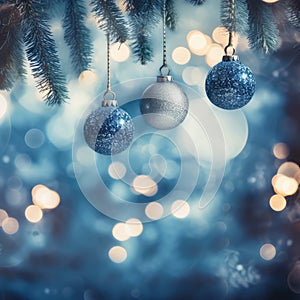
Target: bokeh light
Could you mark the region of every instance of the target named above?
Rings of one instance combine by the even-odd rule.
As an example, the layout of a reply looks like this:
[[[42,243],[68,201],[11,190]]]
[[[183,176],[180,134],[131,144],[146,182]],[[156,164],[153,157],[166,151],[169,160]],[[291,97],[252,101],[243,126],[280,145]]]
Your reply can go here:
[[[271,208],[275,211],[281,211],[285,209],[286,205],[286,199],[281,195],[274,195],[270,198],[269,203]]]
[[[150,197],[154,196],[158,192],[158,188],[157,184],[153,181],[153,185],[152,188],[150,188],[144,192],[144,195]]]
[[[81,86],[90,87],[94,85],[97,81],[97,76],[95,71],[93,70],[86,70],[82,72],[81,73],[78,78],[79,83]]]
[[[280,1],[278,0],[262,0],[263,2],[270,3],[274,3]]]
[[[276,174],[272,179],[272,183],[275,193],[279,194],[283,196],[288,196],[293,195],[297,192],[298,188],[298,183],[295,178],[291,178],[281,174]]]
[[[226,28],[221,26],[217,26],[213,31],[212,36],[214,41],[218,43],[223,44],[227,42],[228,42],[228,32]]]
[[[186,66],[182,73],[182,78],[185,83],[189,85],[199,85],[203,83],[205,79],[205,74],[206,72],[198,67],[194,67],[188,66],[187,68]]]
[[[206,55],[212,42],[211,38],[207,35],[197,30],[193,30],[188,33],[186,38],[190,51],[194,54],[200,56]]]
[[[187,42],[190,49],[192,53],[197,54],[200,50],[200,52],[207,47],[207,39],[206,39],[204,34],[201,32],[197,30],[191,30],[187,35]]]
[[[3,231],[7,234],[12,235],[18,232],[19,228],[19,223],[16,218],[9,217],[2,221],[2,227]]]
[[[63,117],[58,115],[54,115],[48,122],[46,125],[46,133],[49,140],[56,148],[61,149],[69,149],[73,139],[74,129],[74,121],[73,116],[67,116]]]
[[[6,155],[5,154],[2,158],[2,161],[6,164],[10,162],[10,157]]]
[[[130,237],[129,231],[127,229],[127,224],[123,223],[117,223],[113,228],[112,230],[112,234],[115,239],[119,241],[125,241],[129,239]]]
[[[0,96],[0,121],[6,113],[8,108],[8,104],[6,99],[1,93]]]
[[[90,151],[90,149],[88,147],[84,146],[81,147],[80,146],[76,153],[76,158],[82,165],[87,166],[92,166],[94,163],[94,158],[89,155]]]
[[[293,268],[290,272],[287,279],[288,285],[291,290],[295,293],[300,294],[300,262],[297,262]]]
[[[142,194],[148,196],[154,196],[157,191],[157,185],[152,178],[146,175],[137,175],[133,181],[132,186],[135,192],[139,194]]]
[[[18,154],[15,158],[14,162],[16,167],[21,170],[21,169],[25,169],[30,167],[32,163],[30,156],[26,154]]]
[[[148,204],[145,209],[145,213],[149,219],[156,220],[160,219],[162,216],[164,211],[163,207],[160,203],[156,202],[152,202]]]
[[[298,171],[297,172],[294,177],[297,182],[298,182],[299,185],[300,183],[300,170]]]
[[[36,205],[31,205],[27,207],[25,211],[25,216],[28,221],[32,223],[36,223],[40,221],[43,217],[43,213],[40,207]]]
[[[126,172],[126,167],[123,163],[119,162],[116,161],[116,162],[111,163],[108,169],[109,176],[116,180],[121,179],[125,176]]]
[[[123,43],[116,43],[111,46],[111,57],[114,61],[119,62],[123,62],[127,60],[130,56],[130,49],[127,44]]]
[[[215,42],[216,42],[224,46],[225,46],[228,44],[229,38],[229,33],[227,29],[225,27],[219,26],[214,29],[212,36]],[[233,47],[237,48],[238,39],[238,35],[236,34],[234,34],[232,39]]]
[[[56,208],[59,204],[60,202],[60,198],[59,194],[55,191],[54,191],[43,185],[36,185],[32,190],[32,202],[36,205],[40,207],[42,209],[52,209]]]
[[[273,152],[274,156],[278,159],[286,159],[289,155],[289,147],[284,143],[276,143],[273,148]]]
[[[125,248],[119,246],[115,246],[110,249],[108,254],[110,259],[114,262],[116,263],[120,263],[124,262],[127,258],[127,252]]]
[[[186,201],[182,200],[177,200],[173,202],[171,206],[171,213],[172,213],[174,217],[181,219],[185,218],[189,215],[190,211],[190,207],[188,203]]]
[[[212,67],[218,63],[222,61],[222,57],[224,56],[224,50],[220,45],[216,44],[211,44],[208,51],[206,55],[206,63],[211,67]]]
[[[183,47],[178,47],[174,49],[172,53],[172,58],[174,62],[180,65],[182,65],[186,64],[190,61],[191,57],[191,53],[190,52],[187,48]]]
[[[143,231],[143,225],[140,220],[133,218],[126,220],[126,229],[128,234],[132,237],[136,237],[140,235]]]
[[[297,173],[299,170],[299,165],[293,162],[284,162],[279,168],[277,172],[277,174],[281,174],[286,176],[289,177],[294,178],[294,177]]]
[[[8,215],[6,211],[2,209],[0,209],[0,226],[1,228],[3,222],[7,217],[8,219]]]
[[[276,249],[272,244],[266,243],[268,244],[264,244],[260,249],[260,255],[263,259],[268,261],[273,259],[276,255]]]
[[[38,129],[34,128],[29,130],[28,130],[26,134],[25,135],[25,142],[27,146],[33,149],[38,148],[44,143],[45,137],[42,131]]]

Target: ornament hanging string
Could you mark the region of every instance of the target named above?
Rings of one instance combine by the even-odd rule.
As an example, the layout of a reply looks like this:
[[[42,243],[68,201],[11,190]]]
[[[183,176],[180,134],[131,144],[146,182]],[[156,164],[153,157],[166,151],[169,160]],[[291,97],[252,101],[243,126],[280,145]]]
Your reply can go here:
[[[160,71],[160,75],[163,76],[163,72],[164,68],[167,72],[168,77],[169,76],[171,71],[167,63],[167,52],[166,35],[166,0],[164,0],[163,3],[162,15],[163,19],[163,63],[159,70]]]
[[[110,70],[111,72],[110,59],[110,36],[108,32],[106,36],[107,42],[107,88],[103,96],[103,99],[102,106],[109,106],[114,105],[112,106],[117,106],[116,95],[111,89],[111,77]],[[113,98],[111,99],[108,98]]]
[[[229,49],[231,49],[231,55],[233,56],[235,53],[235,49],[233,43],[233,36],[236,30],[235,11],[235,0],[227,0],[230,1],[230,15],[231,23],[229,33],[229,39],[228,43],[225,48],[224,50],[226,55],[229,55],[228,52]]]

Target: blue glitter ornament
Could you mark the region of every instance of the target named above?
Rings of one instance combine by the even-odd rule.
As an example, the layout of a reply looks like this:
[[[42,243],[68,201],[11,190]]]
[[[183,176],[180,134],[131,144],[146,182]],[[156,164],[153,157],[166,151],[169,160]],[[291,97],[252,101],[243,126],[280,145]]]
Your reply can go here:
[[[133,137],[133,129],[134,131],[132,120],[129,114],[117,106],[117,101],[113,100],[108,101],[103,101],[102,107],[100,107],[92,112],[87,118],[84,125],[84,137],[89,147],[98,153],[105,155],[111,155],[118,154],[128,148],[132,141]]]
[[[227,55],[223,57],[223,61],[213,67],[208,74],[205,84],[206,93],[209,99],[214,105],[227,110],[231,110],[238,109],[246,105],[251,99],[255,91],[256,82],[253,74],[250,69],[239,61],[237,55]]]

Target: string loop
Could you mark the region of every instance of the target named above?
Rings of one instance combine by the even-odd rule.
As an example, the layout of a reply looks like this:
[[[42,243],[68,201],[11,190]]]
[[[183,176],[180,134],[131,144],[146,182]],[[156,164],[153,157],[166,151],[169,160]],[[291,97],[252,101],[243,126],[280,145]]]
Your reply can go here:
[[[108,90],[104,93],[103,98],[103,99],[107,101],[112,100],[116,100],[116,95],[113,91],[109,90]]]
[[[166,64],[167,65],[162,65],[159,70],[160,71],[160,75],[163,76],[165,76],[163,71],[165,70],[166,72],[166,76],[169,76],[171,71],[170,67]]]
[[[235,15],[235,0],[227,0],[230,1],[230,19],[231,21],[229,33],[229,37],[228,44],[225,46],[224,51],[226,55],[234,55],[235,53],[235,49],[233,43],[233,34],[234,34],[236,30]],[[231,49],[232,49],[231,54],[228,54],[228,50]]]
[[[108,32],[106,36],[107,38],[107,88],[103,96],[102,106],[106,107],[111,106],[118,106],[117,100],[116,99],[116,95],[111,89],[111,77],[110,54],[110,36]]]
[[[167,52],[166,35],[166,0],[164,0],[163,3],[162,13],[163,19],[163,63],[159,70],[161,76],[165,76],[163,74],[163,70],[166,70],[167,72],[167,76],[169,76],[171,71],[171,70],[167,63]]]
[[[110,92],[111,91],[110,72],[110,36],[108,32],[107,34],[107,89],[106,93]]]

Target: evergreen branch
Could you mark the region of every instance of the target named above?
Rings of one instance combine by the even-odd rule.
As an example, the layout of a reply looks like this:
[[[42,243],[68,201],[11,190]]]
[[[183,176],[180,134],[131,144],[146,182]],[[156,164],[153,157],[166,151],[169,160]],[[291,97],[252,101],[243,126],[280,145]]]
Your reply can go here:
[[[236,23],[236,31],[239,33],[246,35],[249,31],[248,16],[247,1],[245,0],[235,0],[235,5]]]
[[[124,16],[119,8],[113,0],[91,0],[92,11],[96,17],[99,28],[109,33],[111,38],[113,42],[125,42],[128,38],[128,31],[126,22]]]
[[[123,4],[125,5],[125,8],[129,16],[131,31],[131,37],[133,40],[131,46],[133,53],[143,66],[153,59],[153,50],[151,40],[151,32],[154,26],[160,22],[162,17],[162,10],[163,4],[162,0],[151,0],[147,1],[133,0],[124,0]]]
[[[207,0],[185,0],[185,1],[190,3],[195,6],[201,5]]]
[[[270,6],[260,0],[247,0],[249,15],[248,21],[249,23],[249,32],[248,36],[249,42],[250,47],[257,50],[262,49],[265,54],[271,53],[277,49],[279,45],[279,31],[276,24],[275,19]]]
[[[21,6],[23,10],[23,17],[24,39],[27,57],[30,63],[33,75],[37,82],[37,86],[41,94],[45,94],[44,99],[49,105],[60,104],[68,99],[65,78],[62,73],[57,52],[55,43],[49,26],[46,21],[48,19],[43,4],[38,0],[21,0]]]
[[[248,32],[248,28],[249,28],[247,20],[248,20],[248,12],[246,0],[235,0],[234,11],[234,20],[232,20],[231,12],[230,1],[226,0],[222,0],[221,3],[221,21],[223,26],[230,32],[230,31],[245,34]]]
[[[63,12],[65,6],[65,2],[67,3],[70,1],[60,0],[42,0],[44,8],[46,9],[49,18],[58,16],[60,17],[62,12]]]
[[[79,76],[82,71],[90,69],[92,58],[92,44],[89,29],[85,26],[86,12],[86,8],[82,0],[68,0],[65,9],[65,14],[63,22],[64,32],[64,38],[71,51],[72,64],[77,76]]]
[[[125,8],[126,12],[128,12],[130,17],[134,15],[138,18],[142,19],[149,24],[154,24],[158,21],[160,20],[163,4],[163,0],[150,0],[146,1],[136,0],[124,0]]]
[[[135,29],[133,42],[131,44],[132,51],[135,56],[136,56],[138,61],[143,65],[145,65],[150,61],[152,60],[153,56],[153,50],[151,41],[150,37],[151,35],[148,30],[147,24],[144,23],[146,22],[142,22],[138,19],[134,19],[134,17],[131,21],[132,24]]]
[[[51,8],[59,4],[61,4],[65,1],[63,0],[43,0],[43,1],[45,8]]]
[[[24,60],[24,53],[22,45],[22,38],[20,28],[21,17],[18,9],[15,5],[11,4],[5,4],[0,7],[0,41],[2,42],[0,46],[0,89],[8,90],[12,88],[16,80],[20,77],[24,77],[25,73]]]
[[[299,29],[300,29],[300,1],[298,0],[289,0],[283,2],[286,6],[286,11],[288,20],[290,24]]]
[[[177,21],[177,15],[176,11],[175,4],[174,0],[166,0],[166,25],[169,29],[174,30],[175,30]]]
[[[229,0],[221,0],[221,21],[223,26],[230,32],[235,32],[236,30],[236,21],[235,8],[233,12],[231,10],[231,1]],[[231,14],[233,13],[234,15]]]

